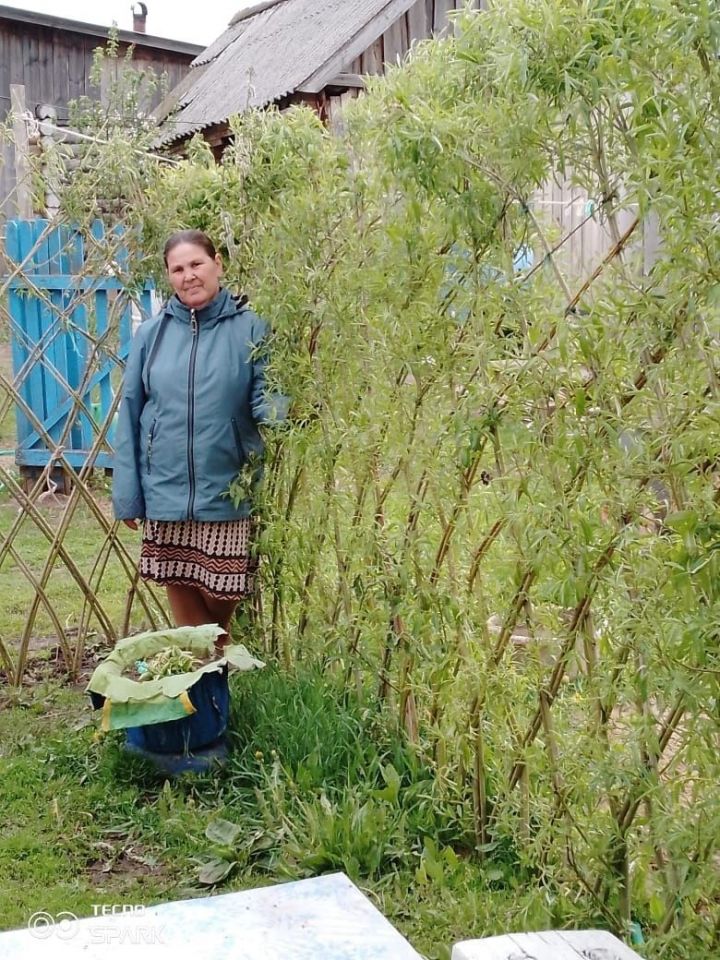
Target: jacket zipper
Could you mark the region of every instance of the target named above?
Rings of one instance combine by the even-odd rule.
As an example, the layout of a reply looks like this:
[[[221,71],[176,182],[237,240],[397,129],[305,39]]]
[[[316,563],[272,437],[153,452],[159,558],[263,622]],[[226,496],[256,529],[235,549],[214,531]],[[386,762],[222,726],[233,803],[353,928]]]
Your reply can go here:
[[[194,439],[194,415],[195,411],[194,390],[196,357],[199,334],[198,324],[195,309],[190,310],[190,322],[192,339],[188,375],[188,446],[187,450],[188,460],[189,488],[188,511],[188,518],[193,519],[195,492]]]
[[[152,447],[157,420],[157,418],[152,421],[152,424],[148,435],[147,448],[147,468],[148,476],[151,472],[151,465]]]

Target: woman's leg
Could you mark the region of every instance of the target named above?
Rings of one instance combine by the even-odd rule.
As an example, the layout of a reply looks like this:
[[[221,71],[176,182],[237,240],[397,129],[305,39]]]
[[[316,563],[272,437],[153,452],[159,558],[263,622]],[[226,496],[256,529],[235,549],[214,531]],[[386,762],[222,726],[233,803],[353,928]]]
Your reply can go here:
[[[210,622],[217,622],[222,629],[229,634],[229,626],[238,601],[236,600],[222,600],[204,595],[204,601],[211,616]]]
[[[218,655],[222,654],[223,648],[229,641],[229,626],[237,601],[231,600],[219,600],[206,596],[199,588],[169,583],[166,588],[168,599],[176,626],[196,626],[217,623],[225,633],[218,636],[214,649]]]
[[[168,599],[176,626],[195,626],[217,622],[213,613],[209,610],[204,596],[199,588],[176,584],[168,584],[166,588]]]
[[[204,595],[204,601],[208,609],[210,616],[210,622],[217,623],[224,632],[217,637],[215,644],[215,651],[218,656],[223,655],[224,649],[227,646],[231,639],[229,631],[230,624],[234,610],[237,604],[236,600],[222,600]]]

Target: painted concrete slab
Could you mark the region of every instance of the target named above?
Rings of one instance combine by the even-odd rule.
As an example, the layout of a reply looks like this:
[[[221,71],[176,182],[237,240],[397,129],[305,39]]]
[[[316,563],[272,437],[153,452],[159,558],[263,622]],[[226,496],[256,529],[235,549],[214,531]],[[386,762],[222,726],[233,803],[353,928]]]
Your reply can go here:
[[[239,892],[138,908],[129,912],[79,919],[67,911],[52,926],[35,919],[33,927],[0,934],[0,959],[5,960],[25,960],[45,957],[54,960],[143,960],[151,957],[155,960],[328,960],[422,960],[417,952],[343,873]]]
[[[453,947],[451,960],[641,960],[640,956],[607,931],[591,930],[587,931],[546,931],[531,933],[517,933],[460,942]]]

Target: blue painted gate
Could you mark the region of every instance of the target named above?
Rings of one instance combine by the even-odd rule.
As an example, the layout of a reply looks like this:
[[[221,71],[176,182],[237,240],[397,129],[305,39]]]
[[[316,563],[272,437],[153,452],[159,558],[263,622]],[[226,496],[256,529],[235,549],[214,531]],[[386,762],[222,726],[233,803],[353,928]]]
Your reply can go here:
[[[86,241],[78,232],[63,224],[52,228],[48,220],[9,220],[6,226],[6,250],[11,274],[17,266],[19,272],[8,284],[14,387],[50,439],[45,438],[23,406],[17,403],[17,433],[16,462],[21,468],[44,467],[53,459],[62,438],[62,456],[77,470],[85,464],[101,423],[107,419],[120,378],[119,363],[126,359],[132,337],[132,303],[115,271],[127,261],[127,250],[113,248],[113,265],[108,263],[103,275],[88,275]],[[95,458],[94,466],[112,468],[112,427],[107,433],[108,442]],[[135,297],[143,320],[151,313],[151,284],[147,284]],[[106,243],[103,223],[94,222],[91,237],[96,249]],[[71,390],[81,395],[82,405],[77,404]],[[119,228],[111,239],[119,242],[122,235]]]

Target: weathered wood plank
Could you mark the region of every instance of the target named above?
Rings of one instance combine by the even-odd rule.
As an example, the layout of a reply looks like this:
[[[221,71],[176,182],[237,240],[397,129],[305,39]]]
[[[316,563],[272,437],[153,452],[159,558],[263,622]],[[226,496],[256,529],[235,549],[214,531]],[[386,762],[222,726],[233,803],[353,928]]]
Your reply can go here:
[[[54,94],[53,101],[56,106],[61,105],[66,107],[71,98],[70,91],[70,72],[74,56],[73,44],[66,44],[62,50],[57,49],[53,42],[53,72]],[[83,67],[82,76],[85,81],[85,68]],[[85,59],[85,53],[81,50],[81,56]]]
[[[435,0],[425,0],[426,14],[429,35],[432,35],[435,13]]]
[[[28,219],[32,217],[32,199],[30,179],[29,149],[27,125],[22,116],[26,113],[25,88],[20,84],[10,84],[11,107],[13,116],[13,136],[15,148],[15,180],[16,186],[15,203],[18,217]]]
[[[39,95],[39,43],[36,31],[30,31],[25,39],[23,54],[23,83],[25,87],[25,99],[32,112]]]
[[[381,35],[363,54],[362,57],[362,67],[361,72],[365,74],[376,75],[382,74],[383,70],[384,56],[383,58],[384,50],[383,39]]]
[[[4,119],[9,111],[10,106],[8,93],[11,80],[10,75],[10,56],[9,39],[5,33],[0,32],[0,120]]]
[[[89,76],[95,48],[103,43],[103,39],[86,31],[65,29],[59,22],[57,28],[43,25],[29,24],[14,19],[0,22],[0,99],[0,117],[9,110],[9,83],[25,84],[27,102],[32,111],[36,103],[44,103],[63,108],[60,115],[65,116],[68,101],[84,95],[99,99],[99,91],[89,88]],[[151,67],[159,75],[166,71],[168,75],[168,86],[174,86],[188,72],[191,56],[141,45],[136,48],[135,59],[145,67]],[[161,91],[157,90],[152,100],[159,102]],[[120,54],[124,53],[127,44],[120,43]]]
[[[435,35],[446,34],[450,29],[450,22],[447,14],[454,9],[453,0],[435,0],[434,5],[434,10],[433,31]]]
[[[331,87],[337,87],[359,89],[365,89],[365,82],[362,76],[356,73],[340,73],[326,86]]]
[[[383,36],[384,44],[384,55],[385,63],[393,66],[401,62],[407,49],[403,45],[403,38],[400,18],[393,23],[385,32]]]
[[[38,68],[38,89],[36,102],[39,104],[56,103],[58,98],[54,80],[54,57],[51,39],[43,33],[39,35]]]
[[[24,57],[24,44],[21,36],[15,32],[9,32],[9,65],[10,83],[25,84]]]
[[[426,0],[418,0],[410,9],[407,14],[409,35],[411,44],[418,41],[429,37],[430,31],[427,11]]]
[[[76,100],[86,94],[88,83],[89,61],[85,45],[73,45],[68,57],[68,97],[64,104],[65,107],[72,100]],[[53,41],[54,57],[60,56],[60,43]]]
[[[411,44],[411,35],[409,29],[409,23],[408,14],[406,13],[400,18],[399,23],[402,40],[403,55],[406,55],[410,48]]]

